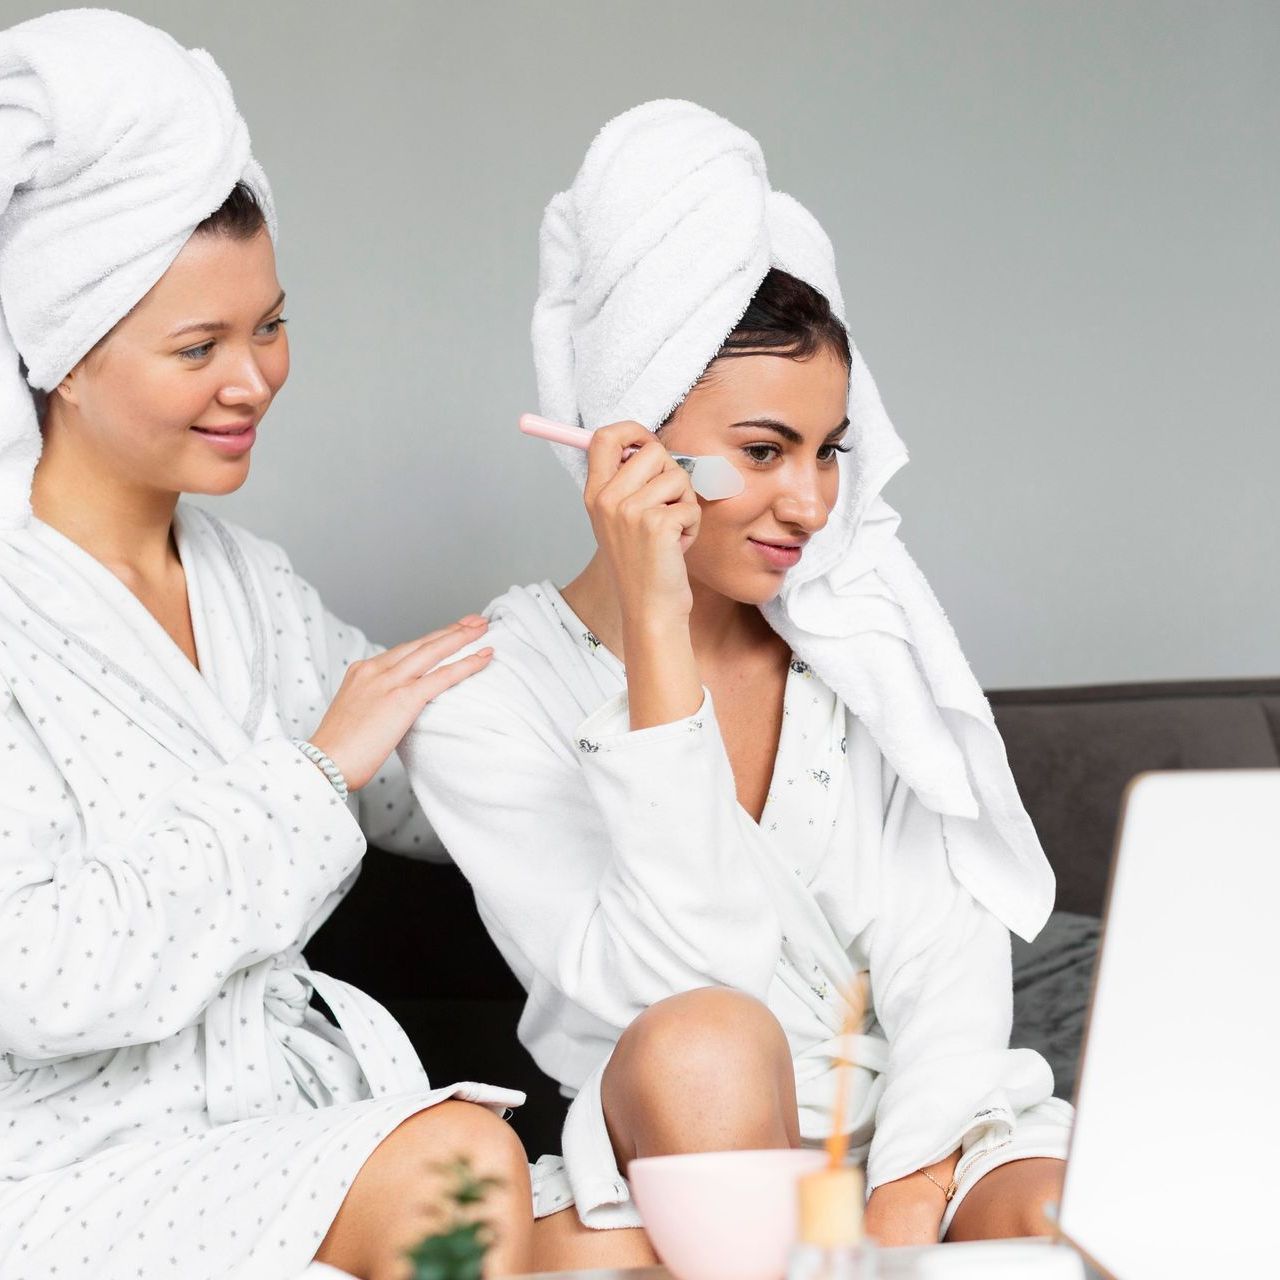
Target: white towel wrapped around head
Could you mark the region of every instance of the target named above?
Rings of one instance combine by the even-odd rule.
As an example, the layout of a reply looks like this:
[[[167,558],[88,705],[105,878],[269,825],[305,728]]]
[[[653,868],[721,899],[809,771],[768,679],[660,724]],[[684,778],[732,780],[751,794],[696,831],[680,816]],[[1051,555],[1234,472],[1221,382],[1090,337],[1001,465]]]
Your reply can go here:
[[[762,152],[753,137],[703,107],[674,99],[641,104],[608,123],[593,142],[571,187],[551,199],[541,227],[539,292],[531,327],[542,414],[591,428],[630,418],[655,431],[684,399],[743,315],[769,269],[778,268],[814,286],[848,327],[830,241],[814,217],[793,198],[770,188]],[[927,806],[941,814],[951,866],[959,879],[1010,928],[1028,940],[1038,932],[1052,907],[1055,880],[1015,787],[991,712],[937,600],[896,536],[898,517],[879,493],[907,457],[853,340],[847,454],[841,456],[838,506],[764,612],[771,625],[864,722],[892,767]],[[581,485],[587,472],[584,453],[557,445],[561,459]]]
[[[252,188],[275,238],[275,214],[266,178],[250,154],[250,140],[225,77],[205,50],[186,50],[165,33],[113,11],[83,9],[51,13],[0,32],[0,529],[19,527],[29,519],[31,478],[41,447],[31,387],[51,391],[76,364],[158,281],[201,221],[218,208],[240,180]]]

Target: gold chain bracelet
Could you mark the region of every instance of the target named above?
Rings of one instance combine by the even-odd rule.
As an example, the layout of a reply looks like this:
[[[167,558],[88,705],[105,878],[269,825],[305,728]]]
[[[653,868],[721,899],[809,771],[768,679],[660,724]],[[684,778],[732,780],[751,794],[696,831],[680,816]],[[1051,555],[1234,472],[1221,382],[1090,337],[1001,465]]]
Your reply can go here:
[[[958,1188],[956,1180],[953,1176],[945,1186],[930,1174],[926,1168],[919,1171],[944,1194],[945,1200],[948,1204],[953,1199],[957,1192]]]

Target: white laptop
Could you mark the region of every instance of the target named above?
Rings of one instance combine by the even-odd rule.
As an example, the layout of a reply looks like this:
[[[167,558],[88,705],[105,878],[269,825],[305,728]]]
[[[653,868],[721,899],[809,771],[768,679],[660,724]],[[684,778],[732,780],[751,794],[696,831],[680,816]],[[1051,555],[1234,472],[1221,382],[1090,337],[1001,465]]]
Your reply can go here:
[[[1059,1221],[1061,1232],[1099,1271],[1118,1280],[1163,1280],[1280,1277],[1280,769],[1151,773],[1131,783],[1123,809],[1076,1099],[1077,1109]]]
[[[1081,1254],[1094,1273],[1120,1280],[1269,1280],[1280,1277],[1280,769],[1248,771],[1187,771],[1144,774],[1129,786],[1122,809],[1076,1099],[1077,1108],[1059,1217],[1060,1233],[1075,1250],[1057,1248],[1049,1241],[999,1241],[885,1250],[880,1263],[883,1280],[1081,1280]]]

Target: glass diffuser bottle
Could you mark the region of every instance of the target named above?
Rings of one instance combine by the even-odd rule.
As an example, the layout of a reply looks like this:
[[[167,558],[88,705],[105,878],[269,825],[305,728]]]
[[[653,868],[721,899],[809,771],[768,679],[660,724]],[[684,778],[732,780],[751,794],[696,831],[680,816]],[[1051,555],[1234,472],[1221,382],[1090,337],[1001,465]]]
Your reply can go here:
[[[799,1239],[792,1252],[786,1280],[874,1280],[877,1271],[874,1244],[865,1236],[863,1228],[864,1180],[860,1167],[840,1166],[809,1174],[799,1181]]]

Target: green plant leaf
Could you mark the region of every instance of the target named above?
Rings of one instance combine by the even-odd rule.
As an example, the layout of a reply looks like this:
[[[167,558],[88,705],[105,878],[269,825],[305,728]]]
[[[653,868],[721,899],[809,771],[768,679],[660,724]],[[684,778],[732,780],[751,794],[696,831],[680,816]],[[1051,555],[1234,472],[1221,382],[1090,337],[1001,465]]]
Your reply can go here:
[[[471,1219],[462,1211],[483,1203],[490,1190],[502,1184],[500,1179],[475,1175],[467,1157],[461,1156],[449,1163],[435,1167],[449,1176],[449,1187],[444,1197],[450,1209],[444,1216],[444,1229],[427,1236],[407,1253],[414,1267],[413,1280],[481,1280],[484,1259],[492,1242],[492,1231],[487,1221]]]

